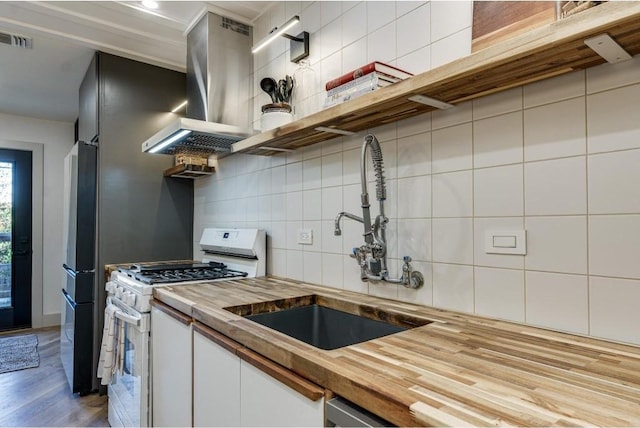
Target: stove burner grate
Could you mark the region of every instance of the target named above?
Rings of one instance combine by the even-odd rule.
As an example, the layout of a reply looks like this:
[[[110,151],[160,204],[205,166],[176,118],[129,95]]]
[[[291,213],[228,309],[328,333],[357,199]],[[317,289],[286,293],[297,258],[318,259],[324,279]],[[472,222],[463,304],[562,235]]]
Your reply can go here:
[[[120,271],[145,284],[162,284],[179,282],[223,279],[227,279],[248,276],[248,273],[229,269],[223,263],[217,262],[208,262],[210,263],[187,264],[183,265],[171,264],[144,266],[134,266],[130,269],[120,269]]]

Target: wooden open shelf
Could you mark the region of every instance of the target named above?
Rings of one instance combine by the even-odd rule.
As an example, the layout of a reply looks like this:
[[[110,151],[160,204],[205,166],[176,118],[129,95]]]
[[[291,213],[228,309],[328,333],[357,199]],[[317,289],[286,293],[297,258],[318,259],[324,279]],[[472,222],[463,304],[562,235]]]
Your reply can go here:
[[[455,105],[473,99],[573,71],[601,64],[606,61],[583,43],[586,38],[607,33],[631,55],[640,54],[640,2],[619,1],[605,3],[564,19],[552,23],[479,51],[465,57],[347,102],[321,111],[280,127],[253,136],[233,144],[232,153],[243,153],[265,155],[273,155],[281,152],[267,148],[296,149],[337,137],[335,133],[316,131],[317,126],[355,132],[404,119],[431,111],[435,108],[408,100],[413,95],[423,95]]]
[[[213,174],[216,168],[203,165],[183,164],[179,164],[164,171],[164,177],[185,178],[194,179]]]

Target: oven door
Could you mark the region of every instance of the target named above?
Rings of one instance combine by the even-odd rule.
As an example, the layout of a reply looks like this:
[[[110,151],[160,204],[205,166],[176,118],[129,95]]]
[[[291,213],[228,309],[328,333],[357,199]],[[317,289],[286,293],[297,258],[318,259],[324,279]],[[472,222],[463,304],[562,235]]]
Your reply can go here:
[[[113,296],[108,296],[107,304],[114,304],[122,311],[115,316],[118,320],[117,328],[118,334],[122,334],[116,346],[122,347],[119,365],[121,369],[116,371],[108,388],[109,406],[109,422],[112,427],[120,426],[129,427],[147,427],[151,424],[149,419],[150,365],[150,353],[149,313],[140,313]]]

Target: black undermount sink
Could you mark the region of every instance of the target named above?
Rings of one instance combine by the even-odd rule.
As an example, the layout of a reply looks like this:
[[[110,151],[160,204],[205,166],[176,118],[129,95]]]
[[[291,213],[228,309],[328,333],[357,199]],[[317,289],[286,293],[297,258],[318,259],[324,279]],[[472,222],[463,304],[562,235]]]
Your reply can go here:
[[[298,297],[224,308],[246,318],[318,348],[326,350],[331,350],[367,341],[430,323],[429,320],[381,310],[377,308],[317,295]]]

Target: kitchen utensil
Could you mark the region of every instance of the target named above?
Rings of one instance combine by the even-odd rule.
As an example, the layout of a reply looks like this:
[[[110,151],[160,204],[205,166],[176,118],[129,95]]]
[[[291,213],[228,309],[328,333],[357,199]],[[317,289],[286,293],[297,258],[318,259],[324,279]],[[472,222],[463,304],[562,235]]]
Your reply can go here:
[[[277,103],[278,101],[276,82],[273,78],[266,77],[261,80],[260,85],[261,89],[267,93],[271,98],[273,103]]]
[[[289,103],[291,102],[291,98],[294,85],[293,79],[291,76],[287,75],[285,77],[286,82],[285,89],[286,98],[286,102]]]
[[[286,81],[282,79],[281,78],[278,82],[277,91],[278,97],[280,102],[287,102],[285,96],[285,91]]]

